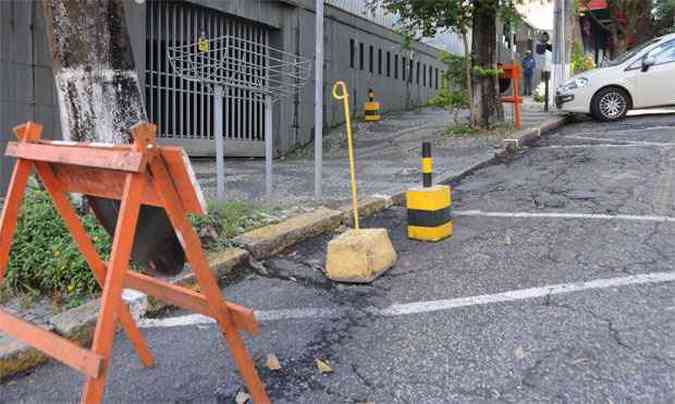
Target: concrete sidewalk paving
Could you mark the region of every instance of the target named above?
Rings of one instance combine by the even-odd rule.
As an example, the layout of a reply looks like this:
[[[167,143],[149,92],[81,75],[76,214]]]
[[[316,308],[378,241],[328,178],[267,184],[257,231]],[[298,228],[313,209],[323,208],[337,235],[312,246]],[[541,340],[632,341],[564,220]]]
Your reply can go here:
[[[445,109],[431,107],[410,111],[388,114],[378,123],[353,122],[359,195],[393,195],[421,183],[420,159],[422,141],[431,141],[434,167],[434,180],[445,180],[493,158],[496,150],[501,147],[503,138],[514,135],[497,131],[489,135],[449,136],[446,131],[452,119]],[[247,201],[267,206],[285,208],[296,206],[314,206],[318,205],[337,206],[350,200],[349,167],[347,158],[345,127],[341,127],[327,130],[324,136],[323,195],[321,200],[314,199],[314,172],[313,145],[309,145],[284,158],[273,161],[274,187],[273,197],[266,201],[264,193],[264,159],[226,159],[226,182],[225,187],[227,200]],[[194,160],[193,164],[199,181],[209,197],[215,194],[215,160]],[[528,100],[523,107],[523,127],[534,127],[558,115],[543,112],[543,105]],[[510,107],[506,106],[506,115],[510,118]]]

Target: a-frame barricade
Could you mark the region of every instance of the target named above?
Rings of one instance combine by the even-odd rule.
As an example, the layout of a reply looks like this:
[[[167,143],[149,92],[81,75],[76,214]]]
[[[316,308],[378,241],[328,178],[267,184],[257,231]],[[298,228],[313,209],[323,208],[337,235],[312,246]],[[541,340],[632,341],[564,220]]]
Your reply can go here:
[[[84,404],[102,402],[117,323],[124,329],[143,366],[153,366],[153,357],[127,306],[122,299],[123,288],[135,289],[183,308],[214,318],[223,335],[250,394],[256,403],[270,402],[251,358],[239,333],[240,329],[252,335],[258,335],[257,323],[253,311],[223,299],[215,276],[209,269],[199,238],[188,220],[187,214],[204,214],[204,208],[198,197],[181,148],[170,146],[160,146],[155,143],[156,126],[141,122],[132,128],[134,143],[129,145],[91,144],[41,140],[42,126],[29,122],[14,129],[18,140],[7,144],[6,155],[17,158],[0,220],[0,285],[6,273],[12,241],[26,186],[32,170],[36,172],[102,289],[101,307],[90,351],[68,340],[0,310],[0,331],[37,349],[85,375],[86,380],[81,399]],[[140,207],[145,204],[164,208],[176,232],[197,280],[200,293],[128,269]],[[109,263],[102,260],[68,198],[69,192],[121,200]]]

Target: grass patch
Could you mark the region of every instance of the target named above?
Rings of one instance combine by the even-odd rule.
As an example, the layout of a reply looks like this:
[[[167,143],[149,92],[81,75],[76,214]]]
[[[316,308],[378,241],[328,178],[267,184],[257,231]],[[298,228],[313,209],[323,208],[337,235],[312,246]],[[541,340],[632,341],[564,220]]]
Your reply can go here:
[[[488,128],[478,128],[467,125],[457,125],[448,127],[445,133],[446,136],[451,137],[490,136],[505,136],[509,134],[514,130],[514,126],[510,123],[504,123]]]
[[[37,187],[32,187],[27,190],[18,220],[7,272],[4,282],[0,287],[0,304],[5,303],[12,299],[18,299],[20,307],[28,309],[34,302],[47,297],[55,307],[68,309],[80,305],[99,293],[100,289],[91,271],[53,205],[47,192]],[[243,202],[209,203],[207,216],[191,216],[192,222],[201,239],[205,250],[212,251],[232,246],[232,238],[241,233],[275,221],[275,217],[263,209]],[[103,260],[107,260],[110,254],[112,239],[98,223],[93,214],[89,213],[80,217],[85,229],[94,243]]]
[[[5,290],[2,294],[6,296],[10,294],[22,294],[22,301],[25,305],[36,296],[47,296],[65,302],[98,292],[99,288],[86,262],[82,256],[53,205],[46,191],[38,188],[29,188],[26,193],[14,237],[7,274],[3,286]],[[80,218],[85,228],[103,259],[107,259],[110,253],[111,239],[105,230],[99,225],[92,214],[86,214]]]
[[[461,125],[457,126],[451,126],[447,128],[446,135],[453,137],[464,137],[468,136],[475,135],[481,132],[481,130],[473,127],[469,125]]]
[[[192,223],[200,238],[205,249],[210,250],[219,250],[233,246],[232,238],[240,234],[272,222],[274,220],[269,211],[251,204],[243,202],[222,202],[210,201],[208,205],[207,215],[201,216],[193,215],[191,218]]]

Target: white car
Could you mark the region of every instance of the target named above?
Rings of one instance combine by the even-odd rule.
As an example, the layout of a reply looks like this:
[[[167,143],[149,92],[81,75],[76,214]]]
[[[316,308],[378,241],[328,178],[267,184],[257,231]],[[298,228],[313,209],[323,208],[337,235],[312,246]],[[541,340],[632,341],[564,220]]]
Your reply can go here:
[[[569,112],[589,114],[598,120],[607,121],[622,119],[630,109],[642,109],[675,105],[675,34],[669,34],[648,42],[625,53],[604,66],[584,72],[571,78],[557,89],[555,100],[558,109]]]

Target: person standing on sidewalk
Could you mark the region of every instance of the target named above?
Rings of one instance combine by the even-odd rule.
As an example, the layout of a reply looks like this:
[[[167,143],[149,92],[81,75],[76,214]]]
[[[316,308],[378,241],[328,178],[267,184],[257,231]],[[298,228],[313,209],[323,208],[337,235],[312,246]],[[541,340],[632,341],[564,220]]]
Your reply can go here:
[[[532,79],[536,66],[536,62],[530,50],[526,51],[526,55],[522,61],[523,72],[524,78],[524,96],[532,96]]]

